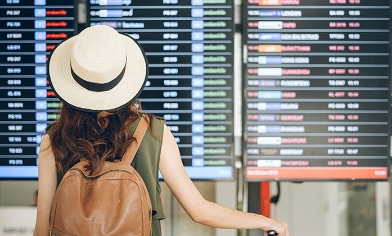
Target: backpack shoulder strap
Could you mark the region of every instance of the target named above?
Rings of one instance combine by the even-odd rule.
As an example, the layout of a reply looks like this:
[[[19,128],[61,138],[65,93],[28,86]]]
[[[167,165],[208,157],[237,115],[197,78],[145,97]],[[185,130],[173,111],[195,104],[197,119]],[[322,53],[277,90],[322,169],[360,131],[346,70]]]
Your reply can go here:
[[[147,121],[147,117],[143,114],[136,129],[133,135],[133,137],[137,140],[133,140],[127,149],[123,156],[122,161],[130,165],[132,162],[141,143],[146,132],[148,128],[149,122]]]

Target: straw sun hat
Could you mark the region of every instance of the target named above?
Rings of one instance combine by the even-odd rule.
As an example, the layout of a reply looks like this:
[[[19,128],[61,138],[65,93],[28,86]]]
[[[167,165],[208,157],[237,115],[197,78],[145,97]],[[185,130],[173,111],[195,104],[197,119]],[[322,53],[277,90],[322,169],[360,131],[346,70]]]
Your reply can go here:
[[[118,33],[115,29],[105,25],[97,25],[86,28],[77,35],[63,41],[54,49],[49,58],[48,65],[48,78],[53,89],[57,96],[65,103],[77,109],[91,112],[104,111],[113,111],[129,104],[140,94],[144,87],[148,76],[148,63],[144,51],[136,41],[127,35]]]

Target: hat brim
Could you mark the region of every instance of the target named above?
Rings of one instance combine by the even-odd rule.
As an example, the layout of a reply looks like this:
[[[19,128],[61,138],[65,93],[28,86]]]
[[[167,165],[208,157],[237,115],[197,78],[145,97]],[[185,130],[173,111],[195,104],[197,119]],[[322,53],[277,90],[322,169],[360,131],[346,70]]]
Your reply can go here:
[[[103,91],[97,92],[86,89],[75,81],[71,73],[70,53],[74,42],[77,36],[72,37],[60,43],[52,52],[48,61],[48,78],[52,88],[60,100],[70,106],[80,110],[89,112],[110,111],[115,111],[129,104],[137,98],[143,90],[148,78],[148,64],[146,56],[141,46],[131,37],[125,34],[120,34],[126,49],[127,60],[125,72],[122,80],[113,88],[107,91]]]

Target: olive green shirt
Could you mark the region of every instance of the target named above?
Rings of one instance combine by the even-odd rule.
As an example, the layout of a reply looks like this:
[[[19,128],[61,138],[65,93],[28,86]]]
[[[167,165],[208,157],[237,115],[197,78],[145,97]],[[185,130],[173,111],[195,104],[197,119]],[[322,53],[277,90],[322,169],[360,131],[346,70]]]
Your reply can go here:
[[[153,212],[153,221],[152,226],[153,236],[160,236],[161,234],[160,220],[164,219],[165,217],[162,204],[160,195],[161,191],[158,174],[159,162],[163,136],[164,121],[163,118],[157,117],[153,117],[151,125],[152,125],[152,129],[147,130],[132,164],[132,165],[138,172],[141,176],[145,183],[147,187],[151,200]],[[130,127],[130,132],[133,133],[136,128],[138,121]]]

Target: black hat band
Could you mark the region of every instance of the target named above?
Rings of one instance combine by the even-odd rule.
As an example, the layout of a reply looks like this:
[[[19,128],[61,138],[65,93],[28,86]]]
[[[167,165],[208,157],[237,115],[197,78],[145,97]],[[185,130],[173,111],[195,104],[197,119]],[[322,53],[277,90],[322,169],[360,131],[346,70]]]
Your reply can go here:
[[[110,81],[106,83],[96,83],[87,81],[77,75],[73,70],[72,65],[70,66],[71,68],[71,72],[72,76],[77,83],[83,87],[88,90],[93,91],[99,92],[106,91],[113,89],[122,79],[125,73],[127,63],[125,62],[124,68],[123,69],[117,77]]]

